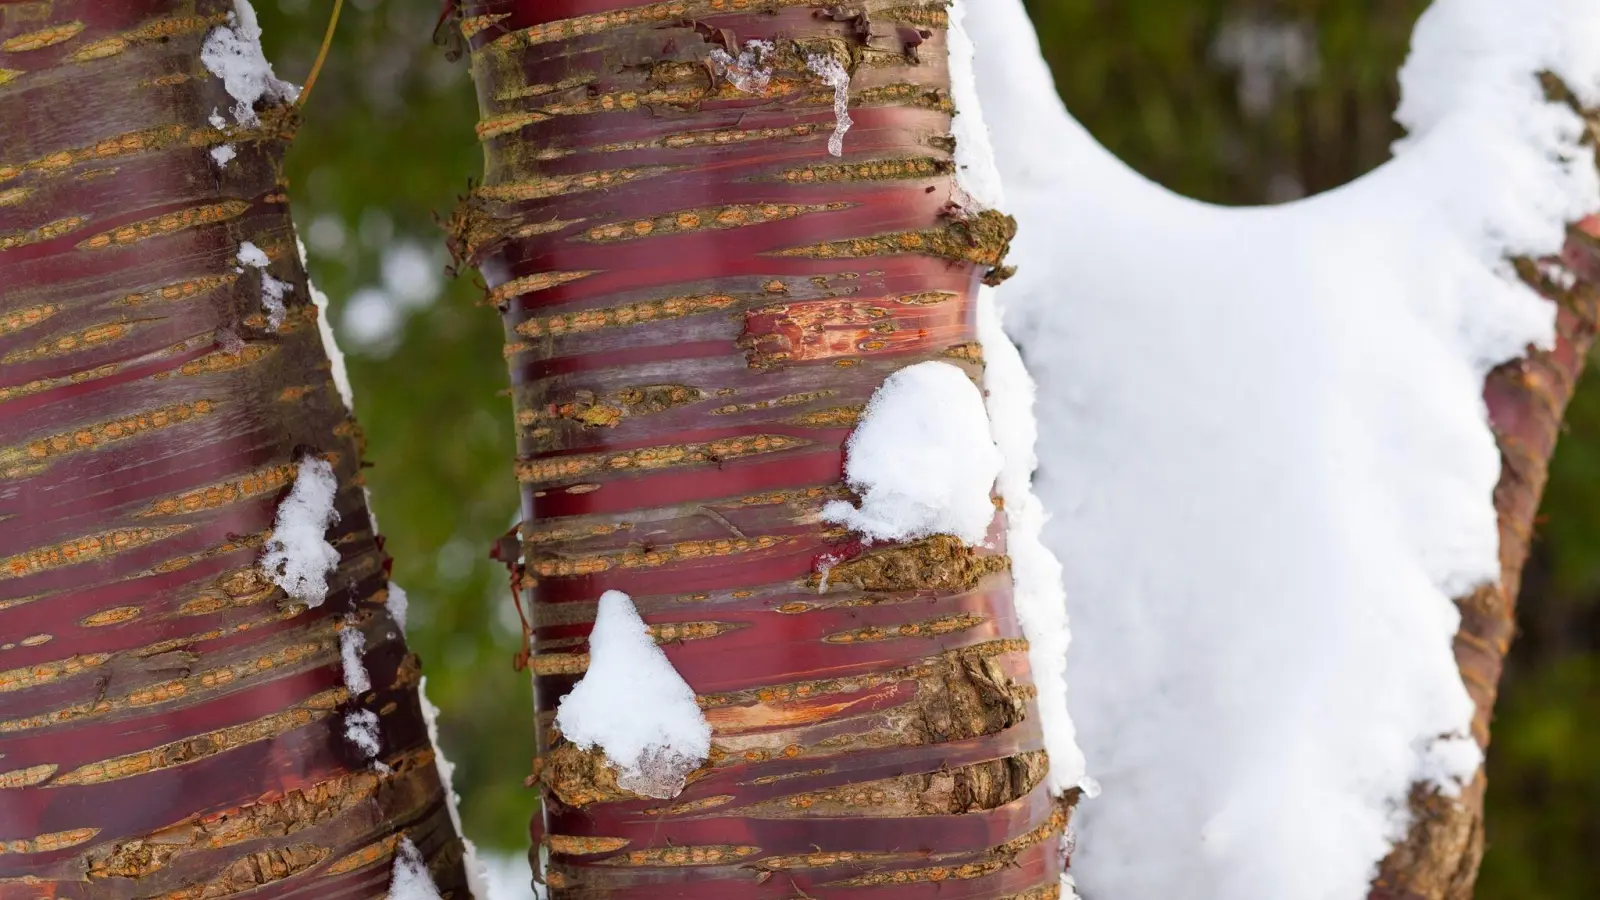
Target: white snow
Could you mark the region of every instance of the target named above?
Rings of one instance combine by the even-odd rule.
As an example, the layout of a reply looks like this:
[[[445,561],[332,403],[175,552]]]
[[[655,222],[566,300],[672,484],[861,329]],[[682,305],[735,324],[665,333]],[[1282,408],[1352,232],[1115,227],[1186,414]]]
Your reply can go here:
[[[930,361],[903,368],[889,376],[874,394],[847,444],[845,480],[862,497],[859,509],[844,501],[833,501],[823,508],[822,518],[843,525],[875,541],[905,541],[943,533],[957,536],[971,546],[983,543],[996,512],[990,494],[1004,461],[991,436],[983,395],[963,370],[949,363]]]
[[[260,567],[270,580],[292,597],[314,607],[322,605],[328,590],[326,575],[339,564],[341,553],[326,540],[325,534],[329,526],[339,519],[334,505],[339,484],[329,462],[312,456],[300,459],[296,479],[289,495],[279,506],[273,531],[260,562]]]
[[[228,163],[236,157],[237,153],[235,147],[231,144],[225,144],[212,148],[210,154],[215,164],[220,169],[225,169]]]
[[[241,264],[264,270],[270,263],[270,259],[262,249],[250,241],[242,241],[236,254],[238,260]]]
[[[361,694],[371,689],[370,677],[362,659],[366,644],[366,638],[353,617],[347,617],[339,633],[343,677],[345,685],[353,696]]]
[[[292,292],[292,284],[273,277],[264,270],[271,262],[265,252],[252,242],[243,240],[237,252],[237,259],[241,264],[261,270],[262,288],[262,303],[268,314],[268,325],[273,330],[277,330],[282,324],[287,312],[283,298]]]
[[[1142,179],[1104,151],[1061,107],[1020,0],[996,0],[966,22],[978,47],[979,84],[1008,197],[1021,228],[1011,259],[1021,272],[1003,288],[1010,326],[1040,385],[1040,490],[1054,513],[1044,537],[1062,559],[1076,636],[1068,667],[1079,738],[1105,793],[1080,807],[1074,876],[1086,895],[1119,898],[1360,900],[1379,861],[1408,826],[1407,791],[1417,781],[1451,792],[1480,762],[1468,732],[1472,708],[1451,654],[1459,618],[1451,598],[1499,575],[1492,492],[1500,465],[1481,395],[1488,368],[1552,340],[1553,308],[1511,277],[1506,256],[1556,254],[1567,222],[1600,208],[1600,188],[1578,116],[1543,99],[1535,73],[1553,71],[1589,105],[1600,100],[1600,7],[1587,0],[1438,0],[1419,24],[1398,117],[1411,133],[1392,162],[1354,184],[1306,201],[1264,209],[1225,209],[1188,201]]]
[[[401,838],[396,850],[387,900],[442,900],[439,890],[433,881],[422,855],[409,836]]]
[[[344,356],[338,344],[329,319],[329,300],[326,294],[316,287],[310,280],[305,244],[297,238],[297,247],[303,269],[307,269],[307,283],[313,304],[317,309],[318,328],[324,350],[331,363],[331,375],[347,411],[353,411],[353,393]],[[375,514],[372,518],[373,531],[378,531]],[[371,509],[370,501],[367,505]]]
[[[367,757],[375,757],[381,752],[381,747],[377,713],[370,710],[358,709],[345,714],[345,738],[360,748]]]
[[[419,680],[418,697],[430,743],[433,748],[437,774],[445,794],[447,810],[455,830],[463,841],[464,855],[463,864],[467,878],[469,894],[477,900],[502,900],[499,893],[490,889],[488,872],[473,842],[465,835],[459,810],[460,798],[454,789],[452,781],[454,766],[445,756],[439,739],[438,720],[440,710],[429,701],[426,692],[426,675]],[[391,581],[391,590],[396,588]]]
[[[710,63],[714,72],[727,80],[738,90],[745,93],[759,94],[769,86],[772,71],[770,67],[760,65],[766,56],[774,51],[774,44],[766,41],[753,40],[747,42],[736,59],[722,48],[714,48],[710,54]]]
[[[1071,639],[1061,563],[1041,540],[1047,514],[1031,483],[1038,462],[1035,450],[1039,430],[1034,414],[1036,388],[1016,348],[1005,335],[993,287],[981,287],[979,297],[977,329],[986,362],[984,384],[990,428],[1002,461],[995,487],[1005,504],[1007,550],[1012,559],[1013,601],[1029,646],[1029,661],[1038,694],[1039,717],[1050,762],[1047,782],[1055,795],[1077,786],[1090,798],[1099,792],[1098,785],[1085,775],[1085,764],[1067,703],[1066,656]],[[1004,208],[1004,191],[988,129],[982,113],[973,60],[974,49],[965,29],[966,2],[958,0],[949,8],[952,93],[957,112],[951,129],[956,140],[957,181],[967,199],[984,208]]]
[[[841,157],[844,137],[854,123],[848,111],[850,74],[838,60],[829,55],[818,54],[807,57],[807,68],[820,77],[823,83],[834,89],[834,111],[836,119],[835,129],[829,139],[828,152],[835,157]]]
[[[227,121],[215,107],[212,112],[208,117],[208,122],[214,129],[223,130],[227,127]]]
[[[293,102],[298,96],[299,88],[275,77],[271,64],[265,59],[260,42],[261,30],[254,10],[249,0],[234,0],[235,10],[229,17],[229,25],[217,27],[209,33],[202,47],[201,60],[207,70],[224,81],[225,88],[236,102],[232,110],[236,123],[245,126],[254,126],[260,122],[253,106],[262,100]]]
[[[268,327],[275,331],[279,329],[288,313],[283,298],[292,292],[292,285],[263,272],[262,277],[262,303],[268,314]]]
[[[955,143],[956,182],[963,196],[956,199],[979,210],[1000,208],[1003,197],[1003,187],[987,125],[983,117],[974,64],[975,48],[965,26],[966,0],[955,0],[948,12],[950,24],[948,38],[952,102],[956,111],[951,128]]]
[[[403,635],[406,628],[406,620],[409,603],[407,594],[401,587],[391,580],[387,586],[388,594],[385,605],[391,617],[399,627]]]
[[[710,750],[710,728],[695,701],[695,694],[652,639],[627,593],[608,591],[601,596],[590,640],[590,663],[585,675],[559,703],[556,724],[564,738],[585,749],[599,746],[619,773],[618,784],[636,793],[665,800],[682,791],[687,775],[705,762]]]

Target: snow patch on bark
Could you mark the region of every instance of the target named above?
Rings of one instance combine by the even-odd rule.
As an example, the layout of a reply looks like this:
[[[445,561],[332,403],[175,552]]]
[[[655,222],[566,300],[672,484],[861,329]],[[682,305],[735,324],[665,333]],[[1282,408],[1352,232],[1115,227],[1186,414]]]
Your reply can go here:
[[[224,144],[213,148],[209,153],[215,165],[220,169],[225,169],[228,163],[236,158],[237,152],[235,147],[231,144]]]
[[[241,126],[256,126],[260,121],[254,107],[261,100],[292,102],[299,96],[299,88],[275,77],[271,64],[265,59],[260,42],[261,31],[256,14],[249,0],[235,0],[235,9],[229,16],[229,24],[215,28],[209,33],[202,46],[201,60],[207,70],[222,80],[227,91],[236,101],[232,111],[235,121]]]
[[[274,528],[259,565],[270,580],[293,598],[315,608],[324,602],[328,589],[326,577],[340,562],[340,552],[325,539],[326,530],[340,517],[334,507],[339,482],[329,462],[312,456],[301,458],[291,492],[278,508]]]
[[[387,900],[443,900],[419,850],[409,836],[401,838],[396,850]]]
[[[284,298],[293,290],[291,285],[274,277],[265,271],[271,261],[265,252],[252,242],[244,240],[237,251],[237,259],[244,266],[248,266],[259,270],[261,280],[262,300],[263,308],[268,312],[268,326],[275,331],[282,325],[287,312]],[[236,267],[237,271],[243,272],[243,267]]]
[[[983,544],[996,512],[990,495],[1004,460],[992,439],[983,396],[963,369],[948,363],[929,360],[892,373],[876,391],[847,444],[846,481],[861,497],[859,509],[844,501],[832,501],[821,511],[824,521],[842,524],[874,541],[907,541],[939,534],[952,534],[970,545]]]
[[[340,644],[343,680],[352,696],[359,695],[371,689],[370,677],[362,659],[366,645],[366,638],[353,617],[347,617],[340,631]]]
[[[345,738],[359,748],[367,758],[377,757],[381,751],[380,735],[377,714],[370,710],[358,709],[345,714]]]
[[[608,590],[600,599],[590,641],[590,663],[585,675],[559,703],[555,723],[565,738],[583,749],[599,746],[619,774],[618,785],[637,794],[664,799],[675,797],[683,789],[687,775],[706,761],[710,751],[710,728],[695,700],[695,694],[654,641],[627,594]]]
[[[1580,117],[1543,97],[1537,74],[1552,71],[1586,104],[1600,103],[1600,7],[1587,0],[1438,0],[1418,24],[1398,117],[1410,132],[1391,163],[1352,185],[1297,203],[1264,209],[1223,209],[1180,198],[1134,174],[1098,145],[1061,107],[1020,0],[996,0],[966,22],[978,46],[979,85],[1018,233],[1011,258],[1020,274],[1003,288],[1010,326],[1040,383],[1040,491],[1055,513],[1044,534],[1064,563],[1077,638],[1068,666],[1080,739],[1105,793],[1080,807],[1076,879],[1091,896],[1359,900],[1380,860],[1410,824],[1407,796],[1414,782],[1454,793],[1481,761],[1470,735],[1473,707],[1452,656],[1459,615],[1451,599],[1499,576],[1493,495],[1501,464],[1481,393],[1490,368],[1553,340],[1554,308],[1517,280],[1506,258],[1559,254],[1568,223],[1600,208],[1600,184]]]

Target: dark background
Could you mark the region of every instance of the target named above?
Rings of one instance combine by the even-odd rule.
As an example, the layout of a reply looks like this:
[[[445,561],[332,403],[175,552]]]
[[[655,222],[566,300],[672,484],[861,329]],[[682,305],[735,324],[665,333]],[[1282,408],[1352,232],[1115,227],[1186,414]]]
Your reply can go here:
[[[333,299],[334,323],[349,358],[359,418],[369,439],[370,484],[399,582],[411,595],[410,642],[425,661],[430,696],[444,710],[442,742],[454,762],[468,833],[489,850],[522,851],[535,796],[521,787],[532,748],[528,680],[511,669],[517,631],[504,575],[485,558],[491,540],[510,527],[516,507],[509,406],[497,316],[482,305],[474,276],[448,281],[437,216],[446,216],[483,164],[473,133],[477,105],[464,64],[431,39],[439,7],[431,0],[347,0],[338,35],[289,163],[296,217],[316,281]],[[1101,141],[1145,174],[1189,196],[1230,205],[1278,202],[1339,185],[1382,163],[1399,132],[1388,117],[1396,102],[1395,76],[1424,0],[1033,0],[1029,4],[1067,104]],[[1556,459],[1522,604],[1522,629],[1505,682],[1490,755],[1489,846],[1478,897],[1488,900],[1590,900],[1600,896],[1600,616],[1600,383],[1585,383]],[[257,0],[269,56],[285,79],[304,81],[331,10],[331,0]]]

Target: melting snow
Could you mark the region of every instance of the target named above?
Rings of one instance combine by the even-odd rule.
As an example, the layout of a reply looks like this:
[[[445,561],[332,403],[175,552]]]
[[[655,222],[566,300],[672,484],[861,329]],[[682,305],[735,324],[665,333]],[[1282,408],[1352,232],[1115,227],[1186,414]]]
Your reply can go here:
[[[296,479],[289,495],[279,506],[273,531],[259,565],[269,579],[293,598],[315,608],[324,602],[328,589],[326,577],[339,563],[341,553],[326,540],[325,532],[339,517],[334,505],[339,483],[330,463],[308,455],[300,461]]]
[[[820,77],[824,83],[834,89],[834,111],[836,119],[835,129],[829,139],[828,150],[833,157],[841,157],[844,137],[854,123],[848,111],[849,98],[850,74],[838,60],[828,55],[818,54],[807,57],[807,68]]]
[[[215,164],[220,169],[226,168],[227,164],[236,157],[237,153],[235,147],[231,144],[225,144],[212,148],[210,154]]]
[[[862,497],[859,509],[844,501],[831,502],[822,511],[823,520],[843,524],[875,541],[903,541],[939,534],[953,534],[972,546],[983,543],[996,512],[990,494],[1004,461],[992,438],[983,396],[963,369],[948,363],[931,361],[904,368],[890,375],[874,394],[847,445],[846,481]]]
[[[261,30],[254,10],[249,0],[235,0],[235,11],[229,15],[229,25],[216,27],[207,37],[202,47],[201,60],[207,70],[222,80],[228,93],[237,101],[232,110],[236,123],[251,127],[260,123],[254,107],[261,100],[293,102],[298,96],[300,89],[275,77],[272,66],[265,58],[260,44]],[[220,117],[213,115],[212,124],[219,127],[216,123]]]
[[[736,59],[722,48],[714,48],[709,55],[713,71],[725,78],[738,90],[745,93],[758,94],[765,90],[770,82],[772,69],[760,65],[764,58],[774,50],[774,44],[764,41],[752,40],[747,43]]]
[[[704,762],[710,752],[710,728],[695,701],[694,693],[653,640],[627,593],[608,591],[599,600],[597,615],[590,637],[590,662],[586,674],[559,703],[556,721],[562,736],[586,750],[598,745],[619,772],[618,784],[634,793],[665,799],[676,796],[684,787],[686,776]]]
[[[1451,655],[1459,617],[1451,599],[1499,575],[1493,493],[1500,461],[1481,396],[1488,369],[1552,339],[1553,308],[1513,278],[1506,256],[1557,254],[1569,222],[1600,208],[1600,185],[1578,116],[1544,100],[1536,73],[1554,71],[1589,106],[1600,101],[1600,7],[1587,0],[1437,0],[1418,26],[1398,117],[1410,132],[1390,164],[1349,186],[1299,203],[1265,209],[1222,209],[1179,198],[1133,173],[1096,144],[1060,105],[1020,0],[998,0],[967,21],[978,46],[979,83],[1009,201],[1021,227],[1012,258],[1021,271],[1004,289],[1008,320],[1040,384],[1040,489],[1055,515],[1044,535],[1063,560],[1076,640],[1069,664],[1078,734],[1105,794],[1081,807],[1075,879],[1092,897],[1360,900],[1379,861],[1408,826],[1407,795],[1414,782],[1451,792],[1474,773],[1480,756],[1468,736],[1473,708]]]

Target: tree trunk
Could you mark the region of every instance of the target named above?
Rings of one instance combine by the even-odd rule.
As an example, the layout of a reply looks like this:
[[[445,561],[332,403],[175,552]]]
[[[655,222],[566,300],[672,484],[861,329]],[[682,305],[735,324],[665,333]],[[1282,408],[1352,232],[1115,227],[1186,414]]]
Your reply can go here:
[[[392,857],[403,833],[422,850],[446,896],[464,897],[461,856],[415,691],[419,670],[385,604],[388,563],[361,490],[359,434],[336,390],[288,214],[280,163],[297,115],[285,104],[258,105],[259,126],[213,128],[207,118],[235,101],[201,64],[202,42],[233,10],[226,0],[60,1],[0,3],[0,898],[216,898],[261,888],[250,896],[376,898],[387,895]],[[308,458],[328,460],[338,478],[338,522],[326,535],[340,553],[327,601],[315,608],[288,600],[256,566],[279,506]],[[362,631],[371,689],[354,696],[341,673],[341,632]],[[378,714],[381,767],[345,738],[345,716],[359,709]],[[289,283],[281,320],[262,305],[268,275]],[[265,252],[264,268],[241,263],[242,241]],[[227,144],[238,154],[219,168],[210,151]]]
[[[533,830],[549,854],[548,881],[556,898],[783,898],[836,895],[1043,900],[1058,896],[1065,811],[1049,797],[1036,708],[999,525],[993,550],[943,538],[868,547],[818,518],[823,502],[842,497],[843,445],[868,398],[890,372],[926,360],[947,360],[978,378],[983,368],[974,328],[978,281],[999,265],[1014,225],[998,212],[965,213],[954,193],[945,4],[931,0],[876,0],[844,10],[822,0],[486,0],[462,5],[481,109],[487,173],[452,225],[457,258],[480,265],[504,320],[519,439],[524,586],[531,593],[544,818]],[[586,639],[602,591],[628,592],[713,725],[712,757],[674,800],[648,800],[620,789],[598,750],[583,752],[552,731],[553,709],[587,666]],[[831,59],[849,72],[850,129],[840,159],[830,155],[836,93],[808,68],[808,57]],[[754,39],[773,41],[772,50],[737,61]]]
[[[1493,370],[1486,382],[1485,399],[1502,458],[1502,472],[1493,497],[1499,521],[1501,580],[1457,601],[1462,617],[1454,652],[1466,686],[1477,706],[1472,731],[1481,748],[1488,748],[1492,714],[1505,659],[1516,630],[1515,615],[1519,588],[1551,459],[1566,410],[1596,336],[1600,312],[1600,216],[1592,216],[1570,228],[1567,243],[1558,263],[1577,277],[1567,286],[1534,260],[1516,261],[1521,279],[1558,305],[1557,342],[1553,351],[1538,351]],[[1410,800],[1416,819],[1408,836],[1382,864],[1370,900],[1470,900],[1485,847],[1483,821],[1486,781],[1482,769],[1457,799],[1418,789]],[[1559,83],[1547,85],[1554,97],[1572,97]],[[1590,114],[1591,131],[1600,121]]]

